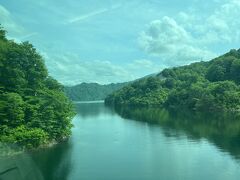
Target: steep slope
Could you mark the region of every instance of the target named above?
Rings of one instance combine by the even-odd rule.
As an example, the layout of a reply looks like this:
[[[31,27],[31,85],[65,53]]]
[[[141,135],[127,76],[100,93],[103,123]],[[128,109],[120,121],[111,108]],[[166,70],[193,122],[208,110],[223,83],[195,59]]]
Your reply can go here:
[[[54,79],[49,76],[43,59],[37,52],[36,50],[30,43],[26,42],[18,44],[6,38],[5,31],[0,28],[0,143],[7,143],[17,145],[20,147],[32,148],[37,147],[49,142],[62,140],[70,135],[72,126],[71,121],[73,115],[72,106],[70,102],[65,95],[63,91],[63,87]]]
[[[119,105],[123,104],[132,105],[157,106],[163,106],[171,108],[180,108],[184,107],[195,110],[236,110],[240,110],[240,89],[239,85],[240,81],[240,50],[232,50],[224,55],[207,62],[200,62],[185,66],[167,69],[164,70],[155,77],[152,77],[137,81],[110,95],[105,99],[105,103]]]

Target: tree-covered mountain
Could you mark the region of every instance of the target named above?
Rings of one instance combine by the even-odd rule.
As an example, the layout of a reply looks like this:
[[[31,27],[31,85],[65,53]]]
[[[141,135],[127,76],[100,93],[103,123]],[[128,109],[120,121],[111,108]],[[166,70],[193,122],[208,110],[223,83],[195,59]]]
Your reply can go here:
[[[19,44],[7,39],[4,30],[0,28],[0,143],[15,144],[24,147],[30,148],[39,146],[52,141],[59,141],[70,135],[70,131],[72,126],[71,121],[73,115],[72,106],[70,102],[63,92],[63,86],[59,84],[56,80],[49,76],[43,58],[39,55],[34,47],[30,43],[26,42]]]
[[[97,83],[81,83],[81,84],[69,87],[65,87],[65,92],[66,94],[71,100],[76,101],[91,101],[104,100],[107,96],[115,91],[116,91],[127,85],[127,83],[119,83],[113,84],[115,83],[105,85],[101,85]]]
[[[136,81],[144,79],[151,77],[154,77],[158,74],[150,74],[148,75],[143,77],[132,81],[120,83],[114,83],[103,85],[96,83],[83,83],[73,86],[65,86],[64,90],[67,96],[73,101],[93,101],[104,100],[107,96],[120,89]]]
[[[134,82],[110,95],[105,99],[105,103],[108,104],[123,105],[121,104],[152,106],[164,106],[170,108],[185,108],[202,111],[221,110],[240,110],[240,49],[238,50],[233,50],[219,57],[207,62],[199,62],[180,67],[165,69],[156,76]]]

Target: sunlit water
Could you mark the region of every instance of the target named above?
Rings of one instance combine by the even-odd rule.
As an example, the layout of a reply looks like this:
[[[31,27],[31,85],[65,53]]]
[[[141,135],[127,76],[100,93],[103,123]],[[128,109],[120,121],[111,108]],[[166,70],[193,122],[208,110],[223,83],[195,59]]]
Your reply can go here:
[[[216,129],[206,128],[199,124],[196,128],[193,124],[190,128],[186,120],[175,122],[167,122],[168,118],[162,117],[163,121],[159,123],[151,123],[145,122],[141,119],[133,118],[135,114],[124,115],[124,111],[115,111],[109,108],[105,107],[103,103],[77,104],[77,109],[78,113],[73,121],[74,125],[72,132],[72,136],[68,142],[63,143],[51,148],[34,152],[32,156],[36,164],[40,169],[47,180],[57,179],[62,180],[160,180],[181,180],[179,179],[188,180],[201,180],[205,179],[214,180],[236,180],[240,179],[240,164],[238,158],[240,146],[237,142],[228,142],[236,140],[236,135],[231,135],[226,138],[222,137],[226,142],[221,142]],[[153,115],[160,118],[165,115],[160,113]],[[152,114],[147,114],[146,117],[153,118]],[[199,131],[195,129],[199,127],[201,127]],[[200,135],[195,133],[200,131]],[[214,132],[209,133],[210,130]]]

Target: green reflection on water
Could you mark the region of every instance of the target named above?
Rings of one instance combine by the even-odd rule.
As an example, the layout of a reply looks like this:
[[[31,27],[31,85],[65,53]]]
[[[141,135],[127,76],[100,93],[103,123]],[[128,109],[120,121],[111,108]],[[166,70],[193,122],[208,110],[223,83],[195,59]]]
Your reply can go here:
[[[217,180],[222,179],[236,179],[239,175],[240,144],[239,139],[240,133],[240,119],[238,114],[203,114],[191,112],[185,110],[171,111],[159,108],[107,107],[102,104],[99,103],[95,104],[76,104],[77,114],[74,120],[75,125],[72,136],[70,140],[46,149],[40,149],[29,154],[41,172],[45,180],[73,180],[77,179],[88,180],[129,180],[186,179],[195,179],[199,180],[208,178]]]
[[[130,119],[138,121],[146,122],[158,125],[164,128],[164,132],[166,136],[177,136],[182,133],[183,133],[193,140],[199,140],[204,138],[211,142],[215,145],[221,150],[227,152],[232,155],[236,159],[240,160],[240,113],[202,113],[190,111],[184,109],[176,111],[177,110],[169,110],[158,108],[150,108],[128,107],[114,107],[114,109],[122,118],[126,119]],[[175,133],[170,133],[170,129],[173,132]]]

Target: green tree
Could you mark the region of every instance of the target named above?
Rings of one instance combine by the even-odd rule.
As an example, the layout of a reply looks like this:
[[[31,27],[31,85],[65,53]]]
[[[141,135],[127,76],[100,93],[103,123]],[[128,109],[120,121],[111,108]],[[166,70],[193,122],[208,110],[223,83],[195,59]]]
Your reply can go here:
[[[59,141],[69,136],[71,132],[71,120],[74,114],[72,104],[66,97],[63,91],[63,86],[54,79],[49,76],[43,59],[32,45],[28,42],[18,44],[12,41],[6,39],[4,30],[0,29],[0,142],[14,143],[27,148],[37,147],[50,141]]]
[[[25,113],[24,115],[25,108],[25,104],[22,98],[19,94],[15,93],[6,93],[1,95],[0,96],[0,117],[1,115],[0,121],[0,125],[6,125],[10,127],[15,127],[19,125],[24,123],[24,119]]]
[[[240,89],[239,85],[240,81],[240,49],[238,50],[233,50],[223,55],[208,62],[201,62],[195,63],[185,66],[174,68],[166,69],[161,72],[155,77],[148,78],[134,82],[108,96],[105,100],[106,104],[124,104],[133,105],[156,106],[163,106],[169,108],[186,108],[198,111],[235,111],[240,109],[239,93]]]

